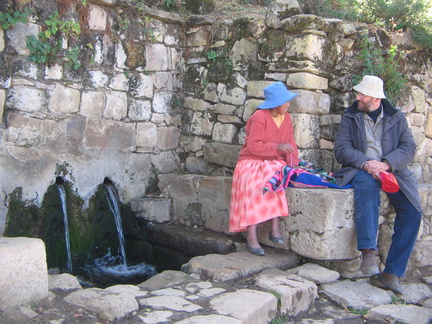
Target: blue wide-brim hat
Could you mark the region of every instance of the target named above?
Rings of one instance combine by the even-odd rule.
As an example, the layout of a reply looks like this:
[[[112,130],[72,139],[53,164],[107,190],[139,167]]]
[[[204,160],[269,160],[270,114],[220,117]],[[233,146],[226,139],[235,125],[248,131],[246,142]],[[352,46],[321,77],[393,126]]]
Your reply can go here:
[[[264,88],[265,101],[257,108],[262,109],[268,109],[277,107],[291,100],[299,94],[288,91],[285,85],[280,81],[278,81]]]

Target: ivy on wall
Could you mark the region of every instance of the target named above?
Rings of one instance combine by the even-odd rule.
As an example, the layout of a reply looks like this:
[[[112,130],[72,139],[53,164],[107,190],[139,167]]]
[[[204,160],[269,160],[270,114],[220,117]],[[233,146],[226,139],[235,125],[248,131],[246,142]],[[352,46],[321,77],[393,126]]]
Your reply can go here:
[[[15,26],[17,22],[26,23],[28,17],[31,11],[27,10],[23,12],[17,11],[15,11],[11,13],[4,12],[0,12],[0,25],[2,29],[6,30]]]
[[[67,43],[73,41],[81,32],[80,24],[72,20],[67,20],[65,21],[60,19],[58,12],[54,12],[45,23],[44,30],[38,34],[38,37],[30,35],[27,40],[27,47],[30,52],[29,60],[37,63],[48,64],[54,63],[58,57],[61,57],[64,63],[76,70],[82,65],[79,59],[80,48],[78,46],[68,47]]]

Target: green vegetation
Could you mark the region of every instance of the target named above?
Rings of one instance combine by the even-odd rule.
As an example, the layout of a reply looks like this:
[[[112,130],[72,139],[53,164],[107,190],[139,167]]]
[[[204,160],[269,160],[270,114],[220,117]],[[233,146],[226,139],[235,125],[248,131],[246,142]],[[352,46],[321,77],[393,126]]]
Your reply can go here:
[[[209,80],[205,80],[205,82],[212,81],[210,82],[224,80],[228,80],[234,71],[234,65],[232,60],[226,52],[226,48],[221,51],[210,50],[206,55],[207,59],[210,63],[209,64]]]
[[[353,313],[357,315],[359,315],[363,316],[367,314],[368,310],[368,309],[365,308],[361,309],[356,309],[350,306],[347,308]]]
[[[119,25],[121,31],[126,31],[131,25],[131,23],[129,19],[127,18],[123,18],[119,15],[118,17]]]
[[[218,55],[216,51],[212,50],[213,51],[209,51],[207,54],[207,59],[211,61],[215,61],[219,55]]]
[[[17,22],[26,23],[28,17],[30,13],[30,9],[29,11],[28,9],[23,12],[16,11],[11,13],[4,12],[0,12],[0,27],[5,30],[6,30],[13,27]]]
[[[430,56],[432,52],[432,0],[315,0],[311,1],[304,1],[303,8],[305,12],[325,17],[337,18],[374,24],[378,27],[391,31],[403,30],[411,33],[415,42],[421,45]],[[358,83],[365,74],[378,76],[384,80],[386,97],[393,103],[406,99],[402,97],[405,92],[406,77],[399,71],[404,52],[393,45],[386,47],[381,44],[373,43],[366,33],[362,38],[360,45],[360,54],[363,70],[361,74],[353,78],[353,83]]]
[[[74,46],[68,50],[65,56],[65,61],[64,59],[65,64],[72,68],[72,69],[77,70],[81,65],[81,64],[79,60],[80,49],[78,46]]]
[[[37,63],[46,64],[53,64],[60,57],[62,57],[64,62],[76,70],[82,65],[79,60],[80,48],[77,46],[70,48],[64,50],[64,42],[72,40],[81,33],[81,29],[80,24],[72,20],[65,21],[60,19],[58,12],[54,12],[45,23],[44,30],[38,34],[38,38],[31,34],[27,39],[27,47],[30,52],[29,60]]]
[[[284,324],[288,322],[288,316],[279,316],[270,321],[270,324]]]
[[[359,58],[362,60],[363,74],[353,78],[353,83],[358,83],[364,75],[373,75],[381,77],[385,84],[385,90],[386,96],[390,101],[395,103],[399,99],[401,99],[401,95],[405,86],[406,79],[404,75],[398,70],[399,66],[399,62],[402,58],[402,53],[398,51],[397,46],[391,45],[390,49],[383,52],[381,48],[372,43],[367,34],[363,34],[361,43],[360,45],[361,49]]]
[[[337,18],[374,24],[392,31],[401,30],[410,32],[416,42],[422,46],[430,53],[432,49],[432,0],[317,0],[307,1],[303,0],[303,9],[305,13],[309,13],[324,17]]]
[[[260,5],[265,6],[269,5],[271,2],[271,0],[245,0],[240,2],[243,4]]]
[[[141,21],[142,28],[143,27],[142,31],[144,35],[146,38],[146,40],[152,43],[155,43],[157,39],[155,34],[154,32],[149,26],[153,18],[146,16],[143,18],[145,19]]]
[[[168,8],[174,7],[176,4],[176,0],[163,0],[164,5]]]
[[[270,290],[269,293],[270,293],[276,297],[277,298],[278,308],[282,307],[281,306],[281,304],[282,294],[275,290]]]

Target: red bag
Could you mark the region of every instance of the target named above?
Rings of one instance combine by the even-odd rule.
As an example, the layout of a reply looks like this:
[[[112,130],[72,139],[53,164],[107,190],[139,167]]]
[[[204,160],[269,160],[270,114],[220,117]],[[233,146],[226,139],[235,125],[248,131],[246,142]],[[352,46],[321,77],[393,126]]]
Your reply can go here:
[[[393,174],[388,172],[380,172],[381,186],[382,190],[389,193],[394,193],[398,191],[399,191],[399,186],[397,180]]]

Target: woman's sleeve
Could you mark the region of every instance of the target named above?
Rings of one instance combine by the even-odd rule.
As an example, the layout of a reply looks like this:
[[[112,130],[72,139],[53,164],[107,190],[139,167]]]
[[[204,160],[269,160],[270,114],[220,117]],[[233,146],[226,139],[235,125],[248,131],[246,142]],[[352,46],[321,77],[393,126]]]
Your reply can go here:
[[[294,136],[294,132],[293,128],[292,119],[290,114],[286,114],[286,118],[290,118],[287,121],[287,127],[288,143],[294,148],[294,152],[285,154],[285,160],[287,164],[287,165],[292,166],[290,167],[297,166],[299,163],[298,150]]]
[[[248,133],[247,146],[248,151],[253,155],[269,157],[277,158],[278,154],[277,148],[278,144],[267,141],[265,122],[253,115],[249,120],[249,124],[247,128]]]

